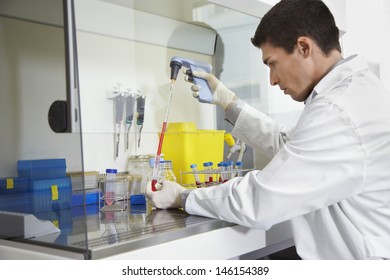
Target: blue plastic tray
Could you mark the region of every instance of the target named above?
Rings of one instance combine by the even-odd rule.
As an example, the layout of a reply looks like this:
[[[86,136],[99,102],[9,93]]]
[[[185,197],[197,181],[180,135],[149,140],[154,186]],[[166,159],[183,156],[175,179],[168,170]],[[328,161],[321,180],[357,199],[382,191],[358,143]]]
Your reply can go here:
[[[43,180],[35,180],[31,182],[31,190],[29,198],[29,204],[31,212],[56,211],[62,209],[71,208],[72,204],[72,192],[71,179],[67,177],[66,178],[62,178]]]
[[[22,193],[27,191],[28,189],[28,179],[26,178],[1,178],[0,181],[0,195],[12,194],[17,193]]]
[[[17,168],[19,177],[24,177],[33,180],[51,179],[58,178],[66,178],[66,163],[65,159],[42,159],[40,160],[19,160],[17,164]]]

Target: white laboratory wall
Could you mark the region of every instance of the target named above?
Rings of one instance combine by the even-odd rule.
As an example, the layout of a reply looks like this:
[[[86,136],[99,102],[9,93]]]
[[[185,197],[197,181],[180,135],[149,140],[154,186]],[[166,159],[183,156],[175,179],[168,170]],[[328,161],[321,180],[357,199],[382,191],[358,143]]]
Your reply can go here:
[[[345,15],[346,9],[346,1],[349,1],[347,0],[324,0],[322,1],[326,4],[333,14],[335,18],[336,23],[339,28],[340,29],[344,31],[347,29],[347,24]],[[250,0],[253,1],[257,1],[272,6],[279,2],[281,0]],[[364,0],[362,0],[366,2],[368,1]]]
[[[359,54],[366,58],[369,62],[377,64],[379,67],[379,76],[388,88],[390,88],[390,39],[388,35],[388,31],[390,26],[390,20],[389,16],[390,12],[390,2],[387,0],[374,0],[370,1],[358,0],[347,0],[347,10],[346,17],[348,29],[347,33],[343,36],[343,46],[344,56],[348,56],[354,54]]]
[[[76,5],[76,22],[78,26],[77,34],[80,86],[84,160],[84,170],[92,170],[103,171],[107,168],[116,168],[120,170],[125,170],[128,157],[132,155],[156,154],[158,144],[158,134],[161,130],[168,102],[170,82],[170,74],[169,61],[172,56],[180,56],[205,61],[211,63],[211,56],[203,53],[209,52],[207,44],[200,52],[186,51],[165,47],[171,44],[176,44],[176,37],[184,23],[162,18],[148,14],[141,15],[137,12],[127,7],[99,1],[88,0],[89,5]],[[129,88],[141,90],[146,99],[144,126],[142,131],[140,148],[134,142],[134,132],[131,136],[130,149],[125,152],[123,128],[120,140],[119,158],[114,159],[114,132],[113,101],[106,98],[106,91],[113,90],[118,82],[124,89]],[[215,106],[207,104],[199,104],[192,96],[189,84],[184,81],[184,76],[181,70],[175,84],[168,122],[194,122],[199,129],[215,129]],[[147,34],[139,33],[143,30],[145,17],[159,23],[154,30],[150,30]],[[89,17],[91,8],[97,14],[105,14],[104,18],[100,17],[100,26],[88,25],[88,20],[93,20]],[[198,36],[208,36],[207,41],[214,46],[215,34],[212,38],[209,32],[201,32],[197,31]],[[165,33],[165,38],[155,39],[162,34],[157,34],[162,27],[168,27],[160,32]],[[193,46],[198,38],[193,38]]]

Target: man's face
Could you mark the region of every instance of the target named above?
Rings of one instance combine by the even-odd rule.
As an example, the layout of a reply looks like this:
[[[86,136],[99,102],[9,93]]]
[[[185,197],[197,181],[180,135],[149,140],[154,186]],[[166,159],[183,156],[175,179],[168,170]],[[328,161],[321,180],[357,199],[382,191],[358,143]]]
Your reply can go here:
[[[281,90],[286,94],[291,96],[295,100],[300,102],[305,101],[310,94],[315,84],[315,80],[314,75],[315,71],[311,59],[301,53],[297,46],[294,50],[292,54],[288,54],[283,48],[275,47],[268,43],[261,44],[263,62],[270,68],[270,81],[271,85],[278,85]]]

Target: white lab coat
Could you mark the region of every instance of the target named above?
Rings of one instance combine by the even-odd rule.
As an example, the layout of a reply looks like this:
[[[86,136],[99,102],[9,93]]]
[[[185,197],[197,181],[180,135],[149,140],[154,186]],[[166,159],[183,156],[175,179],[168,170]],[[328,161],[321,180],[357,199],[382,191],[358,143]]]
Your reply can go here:
[[[236,178],[222,185],[211,188],[197,189],[189,193],[186,202],[187,213],[217,218],[250,227],[266,229],[279,222],[291,220],[297,252],[304,259],[361,259],[390,258],[390,94],[370,71],[362,58],[356,56],[347,59],[338,65],[319,82],[307,100],[304,110],[294,130],[288,133],[285,127],[245,104],[231,133],[246,143],[272,157],[271,161],[263,170],[250,172],[242,178]]]

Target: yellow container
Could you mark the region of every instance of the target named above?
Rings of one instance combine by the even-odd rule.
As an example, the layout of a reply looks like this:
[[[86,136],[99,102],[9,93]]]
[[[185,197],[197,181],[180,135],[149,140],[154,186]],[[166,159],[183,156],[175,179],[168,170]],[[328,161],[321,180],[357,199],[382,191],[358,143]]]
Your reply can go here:
[[[203,162],[213,162],[214,167],[215,169],[219,162],[223,161],[224,149],[224,130],[197,130],[195,124],[187,122],[185,123],[169,123],[164,138],[162,150],[165,160],[172,160],[173,166],[173,171],[177,179],[177,182],[183,185],[191,184],[195,185],[194,176],[191,174],[183,174],[183,172],[191,172],[190,165],[193,164],[197,164],[199,171],[203,170]],[[204,179],[202,175],[200,180]]]

